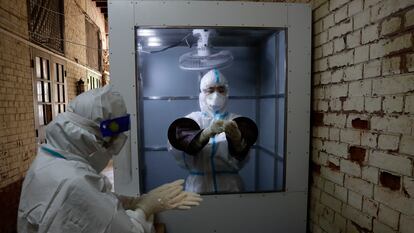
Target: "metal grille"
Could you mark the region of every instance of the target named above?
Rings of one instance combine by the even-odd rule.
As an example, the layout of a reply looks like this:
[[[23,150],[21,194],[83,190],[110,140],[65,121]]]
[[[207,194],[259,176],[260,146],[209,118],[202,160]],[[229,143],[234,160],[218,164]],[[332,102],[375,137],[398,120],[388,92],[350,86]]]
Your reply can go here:
[[[60,52],[64,53],[63,29],[64,21],[64,4],[63,0],[28,0],[29,26],[29,30],[31,40],[45,46]]]
[[[101,53],[101,49],[100,32],[98,27],[94,24],[88,20],[85,20],[86,31],[87,47],[86,52],[88,65],[96,70],[102,71],[101,70],[102,63],[101,61],[102,57]]]

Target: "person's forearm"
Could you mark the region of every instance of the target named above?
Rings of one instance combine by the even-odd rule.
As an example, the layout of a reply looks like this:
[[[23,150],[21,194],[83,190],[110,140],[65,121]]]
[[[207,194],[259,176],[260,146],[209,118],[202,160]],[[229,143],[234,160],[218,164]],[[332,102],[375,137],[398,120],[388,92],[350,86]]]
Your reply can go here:
[[[231,145],[233,148],[234,152],[238,154],[239,153],[240,153],[246,149],[247,145],[244,140],[245,139],[241,138],[238,140],[236,140],[228,138],[229,142],[230,140]]]

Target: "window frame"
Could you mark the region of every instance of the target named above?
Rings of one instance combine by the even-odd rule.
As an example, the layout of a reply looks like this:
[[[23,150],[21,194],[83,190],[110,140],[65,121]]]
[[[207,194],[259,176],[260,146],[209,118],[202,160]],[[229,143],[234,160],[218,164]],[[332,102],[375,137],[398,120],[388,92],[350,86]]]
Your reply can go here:
[[[184,27],[188,26],[197,27],[275,27],[286,28],[286,59],[285,68],[287,85],[286,92],[287,103],[285,116],[287,129],[286,136],[286,168],[285,191],[273,193],[233,194],[203,196],[204,203],[190,215],[180,215],[176,213],[161,213],[156,217],[166,225],[170,232],[250,232],[254,229],[260,232],[305,232],[307,223],[309,152],[310,133],[311,59],[311,23],[312,9],[310,4],[275,3],[271,2],[195,1],[113,1],[108,6],[111,48],[111,81],[124,98],[128,111],[131,115],[131,130],[126,144],[118,156],[114,157],[114,183],[116,192],[125,195],[136,196],[140,195],[139,151],[138,143],[140,139],[137,131],[139,123],[142,119],[138,112],[142,106],[137,103],[137,96],[143,94],[137,85],[141,81],[140,70],[137,66],[135,43],[135,27]],[[224,221],[229,216],[237,216],[238,221]],[[212,220],[215,226],[209,224]]]
[[[30,41],[48,49],[63,55],[65,52],[65,5],[64,1],[58,0],[54,0],[59,4],[58,8],[59,8],[57,13],[54,9],[50,9],[44,6],[39,4],[33,0],[27,0],[27,11],[28,21],[27,19],[29,33],[29,37]],[[59,27],[60,32],[53,35],[45,35],[34,32],[35,29],[32,27],[37,24],[32,21],[33,17],[31,14],[31,10],[32,4],[38,7],[39,11],[42,11],[45,18],[47,18],[47,14],[58,14],[61,19]],[[49,45],[51,43],[46,43],[38,40],[37,37],[42,37],[47,38],[53,40],[61,40],[59,47],[61,48],[57,48]],[[39,27],[45,27],[45,24],[43,24]],[[42,13],[39,13],[38,16],[42,14]],[[55,35],[60,34],[57,36]],[[38,0],[41,1],[43,0]]]
[[[86,53],[87,63],[89,67],[98,71],[102,71],[103,69],[102,63],[103,64],[102,58],[103,60],[102,47],[102,34],[100,28],[91,20],[87,17],[85,18],[86,40]],[[90,41],[88,39],[91,34],[92,33],[96,33],[96,35],[92,35],[96,38],[96,45],[92,44],[89,44]],[[91,52],[94,56],[96,55],[97,63],[98,64],[91,64],[90,58],[91,54]],[[89,23],[90,27],[94,29],[95,30],[88,30],[88,25]],[[98,54],[94,54],[96,50],[97,53]]]
[[[66,69],[66,63],[64,60],[45,52],[39,50],[31,47],[32,74],[33,90],[34,116],[35,122],[36,142],[40,144],[45,142],[45,127],[49,123],[56,117],[59,112],[56,111],[56,106],[63,106],[63,109],[66,110],[68,102],[67,86]],[[49,83],[48,93],[49,97],[49,101],[45,101],[43,93],[39,95],[42,96],[42,101],[39,101],[38,84],[40,82],[45,82]],[[40,69],[41,77],[39,78],[37,74],[37,57],[41,61],[48,61],[48,70],[46,74],[50,78],[44,79],[45,74],[42,66]],[[43,116],[44,118],[44,110],[41,117],[40,114],[39,107],[44,105],[50,106],[51,115],[47,122],[44,119],[42,124],[40,121]],[[61,73],[64,82],[56,82],[56,64],[59,64],[62,68]],[[64,101],[56,100],[57,85],[61,85],[64,92],[63,97]],[[42,84],[42,92],[44,91],[44,87]]]

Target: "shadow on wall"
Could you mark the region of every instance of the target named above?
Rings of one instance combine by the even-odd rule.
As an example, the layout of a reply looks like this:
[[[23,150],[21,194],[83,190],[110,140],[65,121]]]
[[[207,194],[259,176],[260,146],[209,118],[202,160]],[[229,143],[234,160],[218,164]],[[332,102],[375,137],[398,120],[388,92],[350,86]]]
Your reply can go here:
[[[9,185],[1,189],[0,190],[0,204],[1,208],[0,213],[0,233],[17,233],[17,215],[20,196],[23,180],[23,179],[19,181]]]

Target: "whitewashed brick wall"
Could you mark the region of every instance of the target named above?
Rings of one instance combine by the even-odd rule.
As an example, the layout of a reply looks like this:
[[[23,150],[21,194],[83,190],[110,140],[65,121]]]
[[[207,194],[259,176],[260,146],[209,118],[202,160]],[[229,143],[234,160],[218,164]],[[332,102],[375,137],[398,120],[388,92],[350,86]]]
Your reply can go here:
[[[313,2],[313,39],[314,43],[313,72],[313,106],[312,175],[310,206],[310,232],[414,232],[414,173],[413,169],[414,153],[414,0],[320,0]]]

